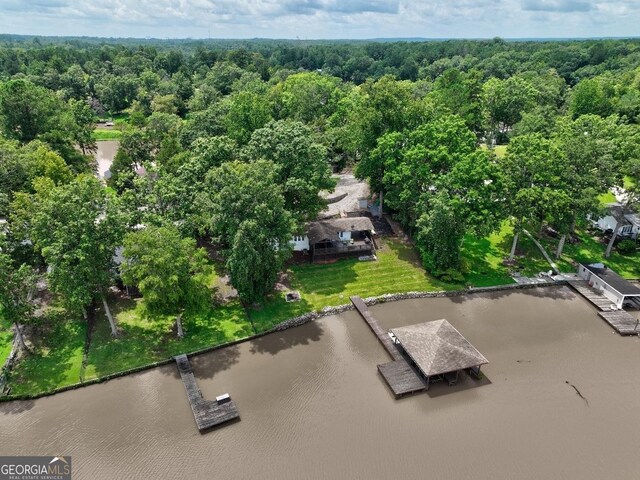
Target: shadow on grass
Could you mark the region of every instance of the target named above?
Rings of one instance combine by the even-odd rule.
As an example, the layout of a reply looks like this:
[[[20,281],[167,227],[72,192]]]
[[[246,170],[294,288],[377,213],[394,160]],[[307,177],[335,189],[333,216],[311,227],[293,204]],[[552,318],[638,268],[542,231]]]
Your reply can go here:
[[[266,354],[275,355],[280,352],[298,345],[308,345],[309,343],[319,341],[324,332],[322,327],[317,321],[313,321],[301,326],[270,334],[251,341],[251,352],[254,354]]]
[[[67,319],[64,315],[56,314],[56,318],[48,318],[46,327],[40,329],[30,337],[33,347],[33,352],[22,357],[11,373],[9,383],[13,394],[42,392],[74,383],[79,382],[83,350],[87,327],[86,322]]]
[[[422,268],[422,264],[419,256],[412,246],[397,241],[393,242],[383,242],[383,250],[388,249],[394,252],[398,259],[412,264],[417,267]]]
[[[197,311],[186,311],[183,316],[184,338],[177,338],[175,326],[175,315],[154,314],[145,310],[143,300],[133,301],[123,298],[113,306],[120,333],[117,339],[110,338],[107,322],[97,325],[90,351],[87,367],[87,378],[105,375],[169,358],[178,354],[186,353],[221,344],[252,334],[251,326],[241,306],[236,302],[224,306],[206,305]]]
[[[488,286],[513,282],[506,268],[502,266],[503,252],[490,241],[489,238],[477,238],[469,236],[465,238],[465,240],[462,251],[462,255],[468,264],[469,270],[465,277],[468,283],[474,286]]]

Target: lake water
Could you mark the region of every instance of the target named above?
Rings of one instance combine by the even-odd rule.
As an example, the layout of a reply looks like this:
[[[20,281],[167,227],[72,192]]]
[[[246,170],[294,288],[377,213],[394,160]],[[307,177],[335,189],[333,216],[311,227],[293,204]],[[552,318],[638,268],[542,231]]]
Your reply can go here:
[[[110,169],[121,142],[117,140],[96,141],[97,149],[95,155],[97,166],[98,174],[100,178],[104,178],[104,173]]]
[[[454,388],[438,383],[425,393],[395,401],[375,366],[390,359],[357,312],[349,312],[191,359],[195,373],[206,399],[229,391],[239,408],[242,420],[203,435],[198,433],[175,364],[35,401],[0,404],[0,454],[73,455],[75,479],[153,479],[157,478],[230,479],[427,479],[637,479],[639,475],[640,415],[640,339],[618,337],[584,300],[562,287],[451,298],[410,300],[371,307],[372,312],[386,328],[446,318],[492,362],[483,368],[487,380],[481,385],[467,379]],[[568,381],[581,391],[586,400],[581,399]]]

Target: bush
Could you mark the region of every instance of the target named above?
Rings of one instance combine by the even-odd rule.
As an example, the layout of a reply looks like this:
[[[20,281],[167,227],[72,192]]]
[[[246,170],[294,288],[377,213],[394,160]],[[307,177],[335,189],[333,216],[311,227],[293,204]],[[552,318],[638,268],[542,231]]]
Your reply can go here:
[[[620,254],[625,255],[627,255],[635,252],[637,247],[635,242],[636,241],[627,239],[620,242],[617,246],[617,250]]]
[[[463,283],[465,279],[463,274],[459,269],[450,268],[444,271],[433,271],[432,273],[435,277],[444,282],[448,282]]]

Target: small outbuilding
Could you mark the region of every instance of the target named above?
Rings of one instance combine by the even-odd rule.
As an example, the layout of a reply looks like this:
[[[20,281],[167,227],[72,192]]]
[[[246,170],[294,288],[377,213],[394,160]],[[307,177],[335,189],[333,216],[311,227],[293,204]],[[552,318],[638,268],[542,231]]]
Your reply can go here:
[[[395,328],[390,331],[395,343],[401,347],[426,380],[427,390],[430,382],[444,378],[451,384],[456,383],[460,370],[466,370],[475,376],[479,376],[481,366],[489,363],[487,359],[454,327],[445,319],[433,321],[404,327]]]
[[[587,281],[590,286],[615,304],[618,309],[622,309],[625,304],[630,304],[640,308],[640,288],[623,278],[605,265],[601,263],[585,264],[579,264],[578,274],[581,278]]]

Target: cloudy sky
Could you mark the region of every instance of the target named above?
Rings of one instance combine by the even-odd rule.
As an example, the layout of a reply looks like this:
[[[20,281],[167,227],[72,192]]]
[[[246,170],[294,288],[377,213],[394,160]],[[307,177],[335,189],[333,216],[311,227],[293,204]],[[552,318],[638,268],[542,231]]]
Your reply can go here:
[[[636,36],[640,34],[640,0],[316,0],[0,0],[0,33],[99,36],[115,37],[200,38],[212,37],[219,38],[376,38],[380,37],[481,38],[501,36],[506,38]]]

